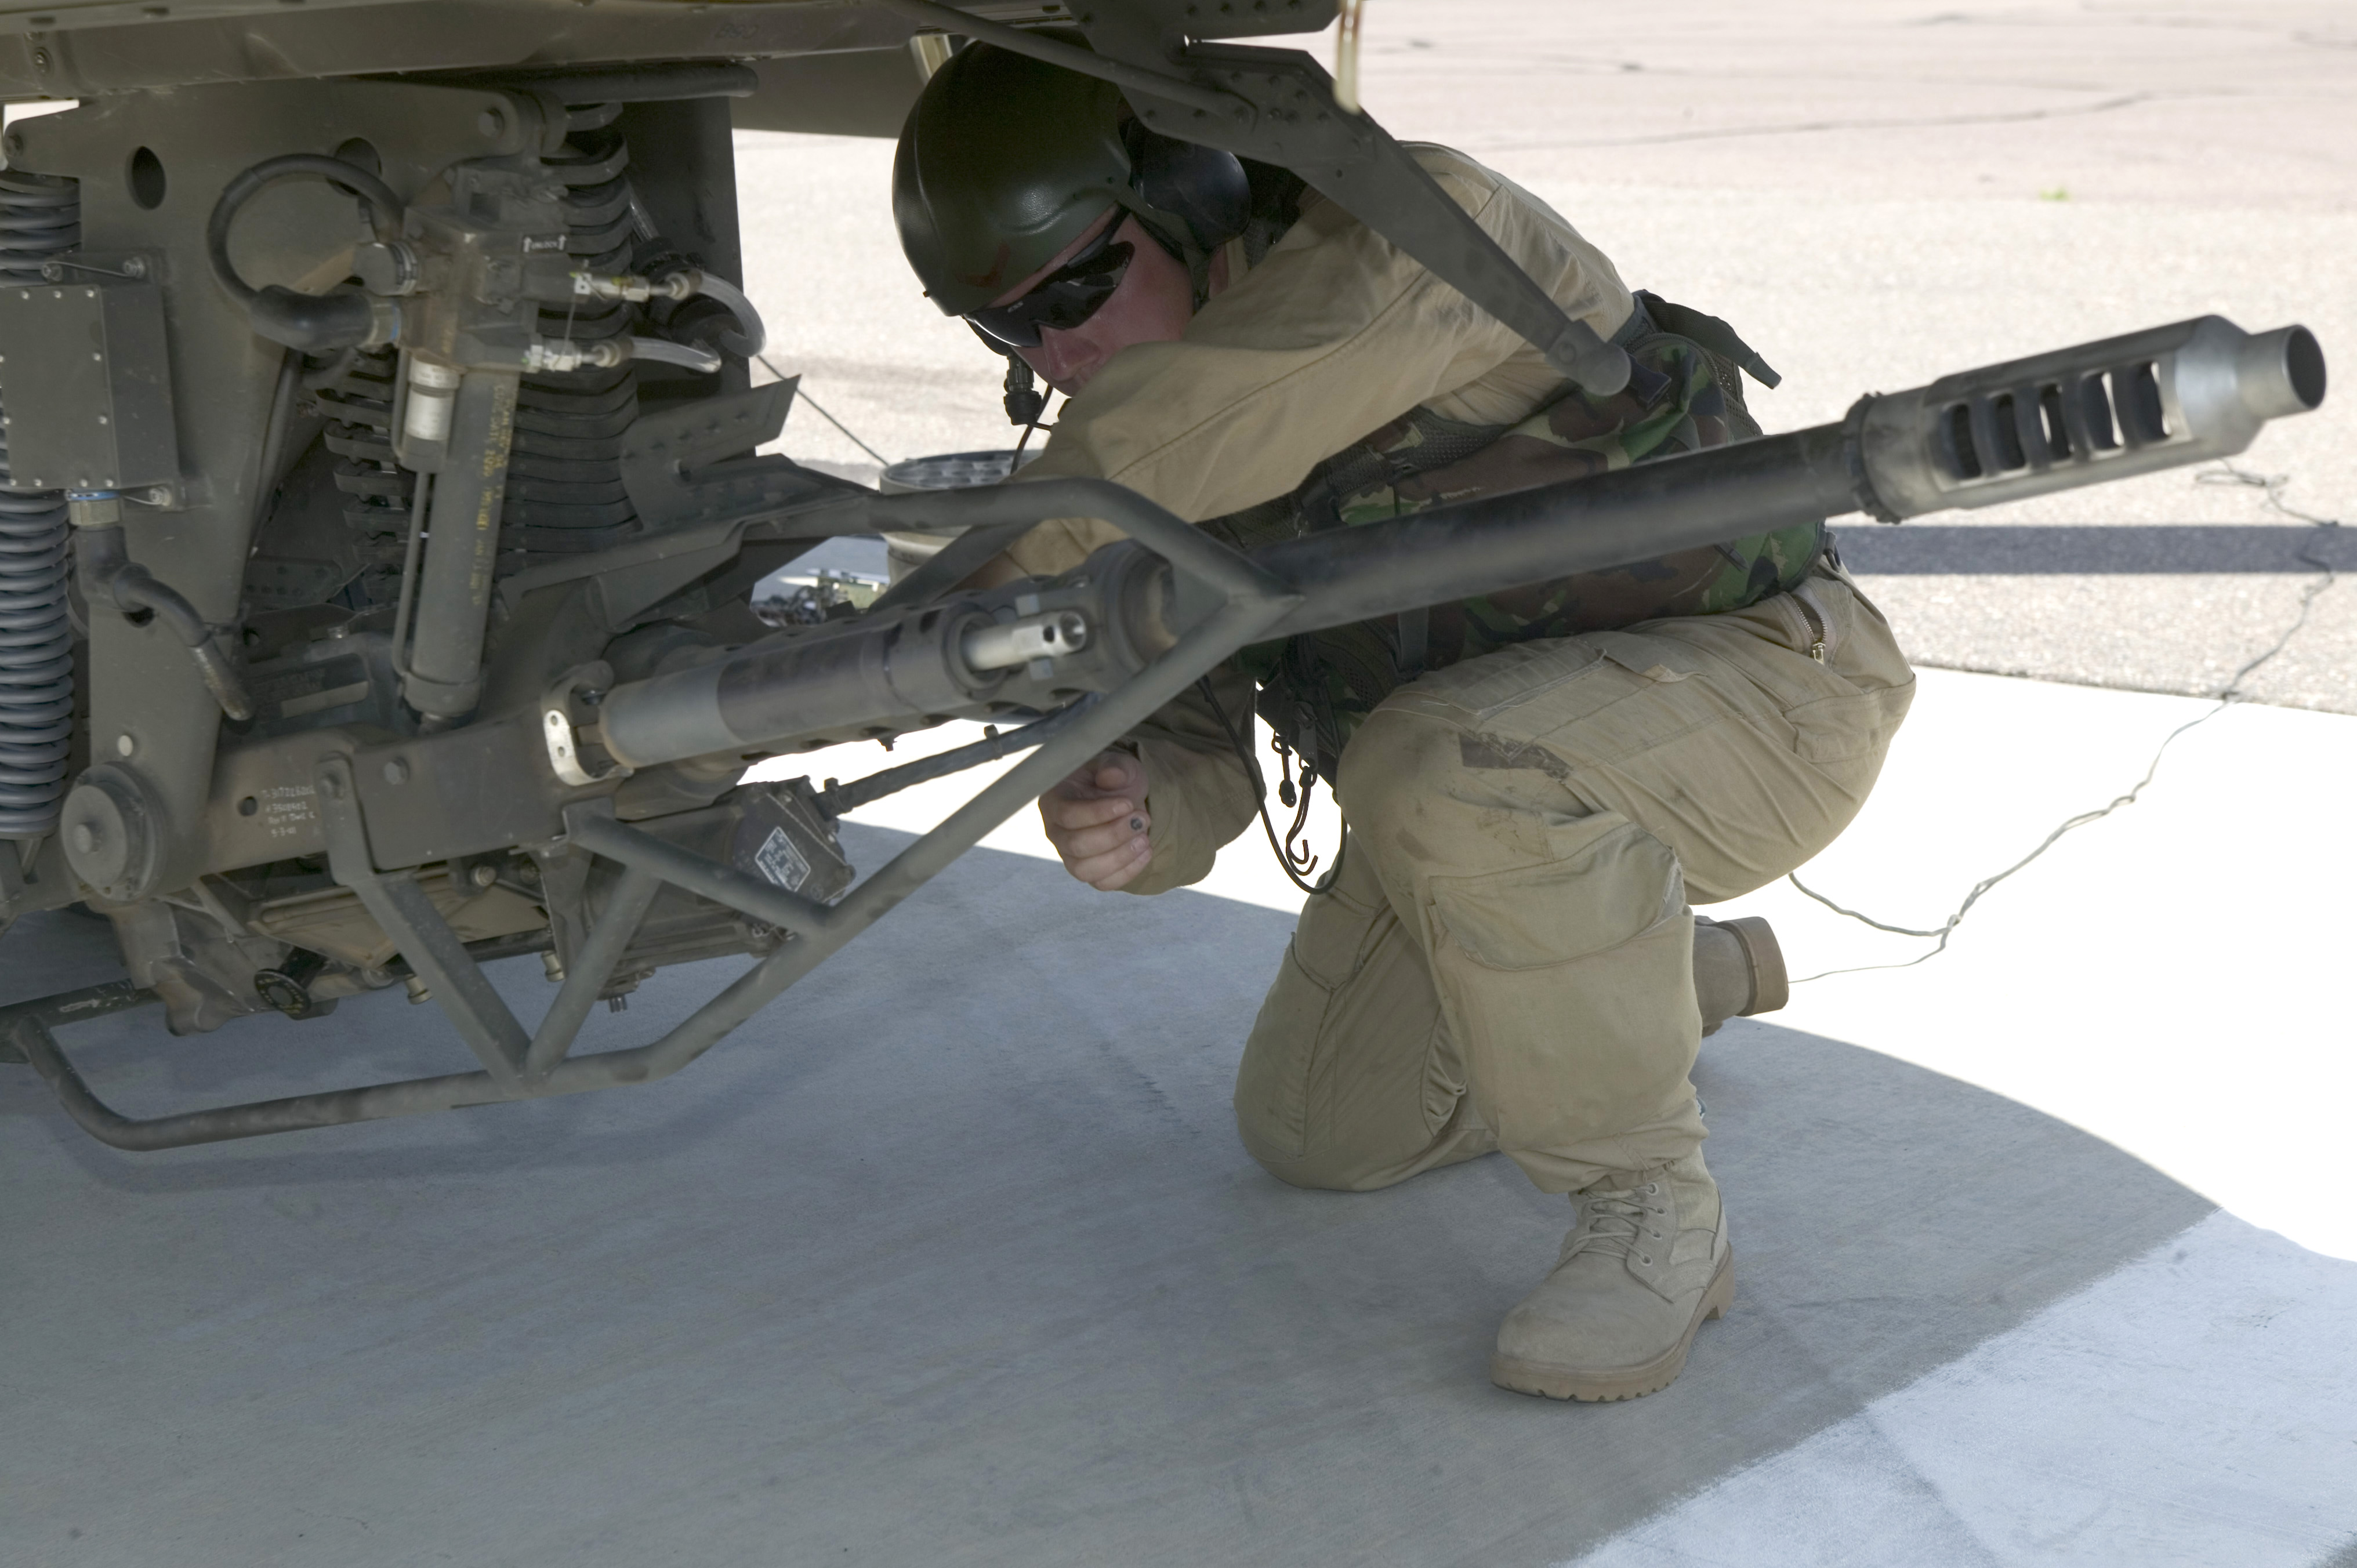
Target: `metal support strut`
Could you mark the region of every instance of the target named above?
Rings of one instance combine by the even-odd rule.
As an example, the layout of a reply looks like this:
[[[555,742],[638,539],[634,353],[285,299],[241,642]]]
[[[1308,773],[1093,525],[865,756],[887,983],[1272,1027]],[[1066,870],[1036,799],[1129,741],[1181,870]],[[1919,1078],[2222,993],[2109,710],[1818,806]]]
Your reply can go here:
[[[1250,562],[1158,508],[1132,506],[1124,523],[1219,605],[1138,677],[1069,717],[1034,726],[1039,747],[831,908],[758,881],[616,822],[602,800],[567,810],[566,843],[624,866],[622,881],[590,931],[539,1028],[528,1034],[408,872],[378,873],[371,857],[347,758],[328,758],[315,776],[334,876],[355,892],[442,1004],[483,1066],[472,1071],[143,1119],[124,1117],[93,1094],[49,1033],[60,998],[0,1011],[0,1038],[12,1037],[79,1126],[111,1147],[140,1152],[648,1082],[678,1072],[976,844],[985,835],[1285,616],[1297,602],[1284,585]],[[790,938],[683,1023],[648,1045],[576,1057],[567,1053],[645,910],[664,883],[680,886],[788,932]],[[124,1007],[153,998],[135,988]]]

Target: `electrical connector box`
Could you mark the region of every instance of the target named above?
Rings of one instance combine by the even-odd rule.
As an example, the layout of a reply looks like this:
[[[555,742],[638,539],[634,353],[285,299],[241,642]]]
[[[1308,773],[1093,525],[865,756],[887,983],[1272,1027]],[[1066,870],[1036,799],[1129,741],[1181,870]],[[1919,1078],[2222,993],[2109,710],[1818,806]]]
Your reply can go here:
[[[179,473],[161,289],[154,281],[108,276],[32,285],[0,286],[0,412],[10,476],[17,488],[124,490],[177,482]]]

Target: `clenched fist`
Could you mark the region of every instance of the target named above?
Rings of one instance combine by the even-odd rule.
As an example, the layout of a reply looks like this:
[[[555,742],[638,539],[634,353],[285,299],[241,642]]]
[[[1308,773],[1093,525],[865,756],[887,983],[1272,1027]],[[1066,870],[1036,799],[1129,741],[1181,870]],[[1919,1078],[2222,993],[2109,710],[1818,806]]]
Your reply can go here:
[[[1125,752],[1110,751],[1101,754],[1039,800],[1045,833],[1071,875],[1102,891],[1117,890],[1133,880],[1148,865],[1152,853],[1148,838],[1150,820],[1145,809],[1149,786],[1144,762]]]

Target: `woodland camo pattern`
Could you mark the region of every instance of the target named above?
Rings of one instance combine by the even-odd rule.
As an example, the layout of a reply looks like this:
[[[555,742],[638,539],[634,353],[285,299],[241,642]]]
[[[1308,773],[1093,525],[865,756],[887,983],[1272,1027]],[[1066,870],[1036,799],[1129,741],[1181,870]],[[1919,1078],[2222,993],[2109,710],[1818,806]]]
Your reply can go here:
[[[1685,338],[1652,331],[1629,344],[1633,375],[1623,392],[1601,400],[1575,390],[1512,427],[1461,424],[1418,408],[1323,462],[1293,494],[1203,525],[1240,548],[1253,549],[1307,533],[1393,518],[1454,502],[1584,478],[1760,434],[1742,403],[1737,369]],[[1823,523],[1814,522],[1430,608],[1422,660],[1415,660],[1413,618],[1361,623],[1243,650],[1235,663],[1263,687],[1258,707],[1273,726],[1327,778],[1357,725],[1389,692],[1415,675],[1523,641],[1740,609],[1802,583],[1822,549]]]

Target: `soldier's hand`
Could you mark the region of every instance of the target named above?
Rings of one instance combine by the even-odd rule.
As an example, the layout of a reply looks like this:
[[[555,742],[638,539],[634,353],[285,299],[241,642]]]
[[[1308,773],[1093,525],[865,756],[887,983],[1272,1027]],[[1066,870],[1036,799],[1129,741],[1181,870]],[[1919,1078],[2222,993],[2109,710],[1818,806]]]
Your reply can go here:
[[[1150,820],[1144,809],[1149,784],[1143,761],[1125,752],[1110,751],[1101,754],[1039,800],[1045,833],[1071,875],[1100,890],[1116,890],[1140,875],[1151,859]]]

